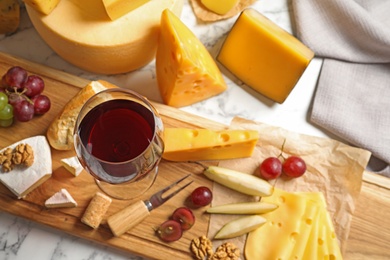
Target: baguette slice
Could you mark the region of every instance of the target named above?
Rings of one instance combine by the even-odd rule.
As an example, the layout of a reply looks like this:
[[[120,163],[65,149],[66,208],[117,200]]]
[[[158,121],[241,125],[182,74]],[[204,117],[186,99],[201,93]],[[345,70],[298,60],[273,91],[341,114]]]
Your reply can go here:
[[[82,89],[79,92],[79,93],[68,102],[60,113],[51,124],[48,129],[46,135],[50,145],[57,150],[69,150],[73,149],[73,145],[74,141],[73,137],[75,124],[79,113],[81,109],[83,104],[91,97],[95,94],[100,92],[106,89],[113,88],[118,87],[108,82],[101,80],[96,81],[92,81]]]

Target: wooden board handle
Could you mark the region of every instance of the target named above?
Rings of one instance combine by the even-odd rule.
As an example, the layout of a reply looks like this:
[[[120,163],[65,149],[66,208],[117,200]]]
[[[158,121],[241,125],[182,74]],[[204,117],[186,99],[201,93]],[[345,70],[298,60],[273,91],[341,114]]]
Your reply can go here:
[[[116,236],[120,236],[138,224],[148,216],[151,214],[143,201],[139,201],[135,203],[114,214],[107,219],[107,222],[112,232]]]

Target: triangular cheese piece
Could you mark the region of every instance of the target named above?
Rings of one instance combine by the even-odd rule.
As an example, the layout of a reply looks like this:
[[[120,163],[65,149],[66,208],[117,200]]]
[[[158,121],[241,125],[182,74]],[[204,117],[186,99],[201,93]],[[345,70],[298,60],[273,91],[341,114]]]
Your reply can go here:
[[[215,61],[202,43],[184,23],[172,12],[168,8],[162,12],[160,34],[156,57],[156,70],[157,80],[161,95],[165,104],[176,107],[187,106],[200,101],[204,100],[221,93],[227,88],[221,73]]]
[[[0,182],[4,184],[10,191],[16,195],[18,199],[22,198],[40,185],[49,178],[51,177],[52,171],[52,163],[51,152],[50,147],[47,141],[45,136],[40,135],[24,139],[9,146],[11,149],[15,148],[19,144],[29,144],[32,148],[34,152],[34,163],[29,167],[17,166],[9,172],[0,172]],[[9,147],[0,150],[1,152]]]
[[[61,189],[60,191],[56,193],[48,199],[45,202],[45,206],[48,208],[57,208],[72,207],[76,207],[77,205],[77,203],[66,189]]]
[[[61,163],[64,167],[66,169],[75,176],[77,177],[81,172],[83,170],[83,166],[80,163],[76,156],[72,157],[66,158],[61,159]]]

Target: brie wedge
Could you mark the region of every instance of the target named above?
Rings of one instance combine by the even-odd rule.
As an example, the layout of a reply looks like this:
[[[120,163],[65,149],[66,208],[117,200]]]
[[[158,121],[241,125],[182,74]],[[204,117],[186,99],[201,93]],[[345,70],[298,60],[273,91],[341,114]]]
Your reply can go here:
[[[72,157],[66,158],[61,159],[61,163],[65,169],[66,169],[75,176],[77,177],[82,171],[83,170],[83,166],[80,163],[76,156]]]
[[[4,184],[19,200],[24,197],[44,182],[51,177],[52,171],[52,163],[51,152],[50,147],[47,141],[45,136],[40,135],[24,139],[9,146],[12,149],[19,144],[29,144],[32,148],[34,152],[34,163],[29,167],[17,166],[9,172],[0,172],[0,182]],[[7,147],[0,151],[1,152],[9,147]]]
[[[77,205],[77,203],[66,189],[61,189],[60,191],[56,193],[48,199],[45,202],[45,206],[48,208],[57,208],[72,207],[76,207]]]

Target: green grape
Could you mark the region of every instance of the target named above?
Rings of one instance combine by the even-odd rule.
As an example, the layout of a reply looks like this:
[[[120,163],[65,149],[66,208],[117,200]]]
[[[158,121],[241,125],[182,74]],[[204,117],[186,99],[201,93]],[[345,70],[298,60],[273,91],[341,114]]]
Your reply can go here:
[[[0,126],[3,127],[7,127],[11,125],[12,125],[13,121],[13,117],[9,119],[0,119]]]
[[[0,111],[0,120],[7,120],[13,118],[13,106],[9,104],[6,104],[4,108],[1,110]]]
[[[0,110],[3,110],[4,108],[8,103],[8,97],[4,92],[0,92]]]

